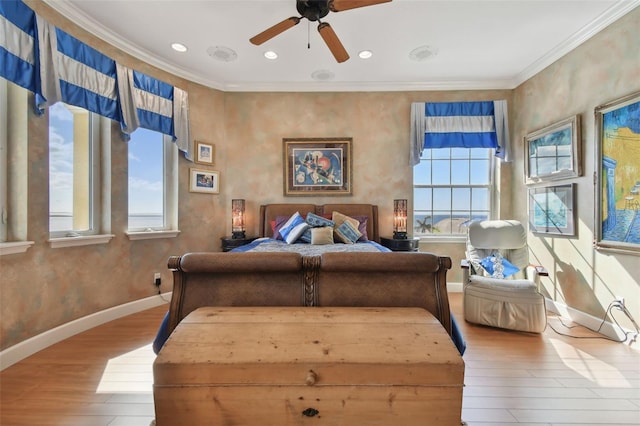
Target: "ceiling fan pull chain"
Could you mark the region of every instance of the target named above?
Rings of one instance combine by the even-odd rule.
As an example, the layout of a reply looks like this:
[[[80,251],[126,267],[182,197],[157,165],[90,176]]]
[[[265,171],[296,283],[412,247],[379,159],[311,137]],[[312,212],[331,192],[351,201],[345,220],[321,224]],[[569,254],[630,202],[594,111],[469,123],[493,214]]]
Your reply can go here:
[[[307,48],[310,49],[310,22],[311,21],[307,20],[308,28],[308,39]]]

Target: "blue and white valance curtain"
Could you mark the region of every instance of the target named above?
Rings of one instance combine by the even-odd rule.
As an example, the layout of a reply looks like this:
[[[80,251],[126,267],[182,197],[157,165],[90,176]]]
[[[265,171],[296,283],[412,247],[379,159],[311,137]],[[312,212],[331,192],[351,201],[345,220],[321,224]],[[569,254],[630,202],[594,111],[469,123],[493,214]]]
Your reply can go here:
[[[39,79],[37,75],[37,47],[38,43],[36,25],[36,13],[21,2],[0,1],[0,76],[34,93],[38,91]]]
[[[125,67],[44,20],[20,1],[2,2],[0,4],[0,56],[3,60],[0,66],[0,75],[36,93],[36,106],[39,111],[59,101],[77,106],[119,122],[123,133],[127,136],[140,127],[170,135],[189,160],[191,156],[188,115],[188,96],[186,92],[140,72]]]
[[[456,147],[471,148],[495,148],[495,155],[505,161],[510,161],[507,107],[505,99],[497,101],[461,102],[422,103],[413,103],[411,107],[410,165],[415,165],[419,163],[423,149]]]

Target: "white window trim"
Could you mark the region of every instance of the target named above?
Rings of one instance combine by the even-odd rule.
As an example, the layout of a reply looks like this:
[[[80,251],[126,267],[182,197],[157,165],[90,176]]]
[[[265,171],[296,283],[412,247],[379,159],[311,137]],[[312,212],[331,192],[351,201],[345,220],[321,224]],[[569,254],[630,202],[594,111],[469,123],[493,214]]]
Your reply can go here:
[[[116,236],[112,234],[105,234],[103,235],[82,235],[70,237],[50,238],[48,242],[51,248],[59,248],[81,246],[103,244],[107,243]]]
[[[160,230],[151,229],[142,231],[138,230],[125,232],[130,241],[137,240],[168,238],[174,238],[178,236],[180,232],[178,228],[178,198],[179,194],[178,187],[178,167],[179,151],[177,145],[172,141],[172,137],[168,135],[163,135],[164,163],[164,206],[165,228]]]
[[[0,243],[0,256],[14,254],[24,253],[35,243],[32,241],[20,241],[16,242],[4,242]]]
[[[28,107],[29,97],[28,91],[4,79],[0,79],[0,169],[4,175],[0,182],[0,227],[2,228],[0,242],[0,256],[24,253],[33,245],[35,241],[27,241],[27,197],[22,196],[26,190],[28,176],[22,172],[27,167],[27,148],[26,144]],[[14,178],[9,187],[9,177],[15,174],[16,169],[21,171]],[[11,162],[8,160],[11,154]]]
[[[66,230],[64,231],[49,232],[50,240],[48,241],[66,238],[75,238],[79,235],[81,236],[98,235],[102,224],[101,215],[102,210],[101,207],[101,155],[102,138],[105,134],[101,130],[103,123],[100,115],[87,111],[89,118],[89,129],[91,134],[89,136],[90,150],[90,186],[91,198],[89,201],[89,207],[91,220],[90,229],[85,231]],[[70,106],[71,109],[85,110],[81,108]],[[74,159],[74,163],[80,159]]]

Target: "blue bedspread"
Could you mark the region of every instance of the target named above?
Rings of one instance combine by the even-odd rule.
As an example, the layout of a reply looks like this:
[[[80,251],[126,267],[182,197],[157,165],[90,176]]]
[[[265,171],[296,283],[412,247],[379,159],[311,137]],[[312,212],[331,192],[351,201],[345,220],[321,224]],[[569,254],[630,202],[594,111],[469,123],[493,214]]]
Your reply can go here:
[[[304,243],[287,244],[285,241],[268,238],[259,238],[250,243],[233,249],[230,252],[294,252],[299,253],[304,256],[317,256],[327,252],[390,252],[389,249],[373,241],[360,242],[353,244],[347,244],[339,243],[323,245],[315,245]]]

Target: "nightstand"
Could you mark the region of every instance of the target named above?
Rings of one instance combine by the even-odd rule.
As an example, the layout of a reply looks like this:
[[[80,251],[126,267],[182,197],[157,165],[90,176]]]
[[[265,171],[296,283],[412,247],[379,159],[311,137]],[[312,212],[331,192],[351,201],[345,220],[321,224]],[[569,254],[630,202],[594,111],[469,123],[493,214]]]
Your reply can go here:
[[[418,251],[419,239],[418,237],[403,239],[397,239],[381,237],[381,245],[388,248],[393,251],[401,251],[414,252]]]
[[[243,245],[248,244],[255,240],[257,237],[234,238],[228,237],[221,237],[221,242],[222,240],[221,246],[223,252],[227,252],[235,248]]]

